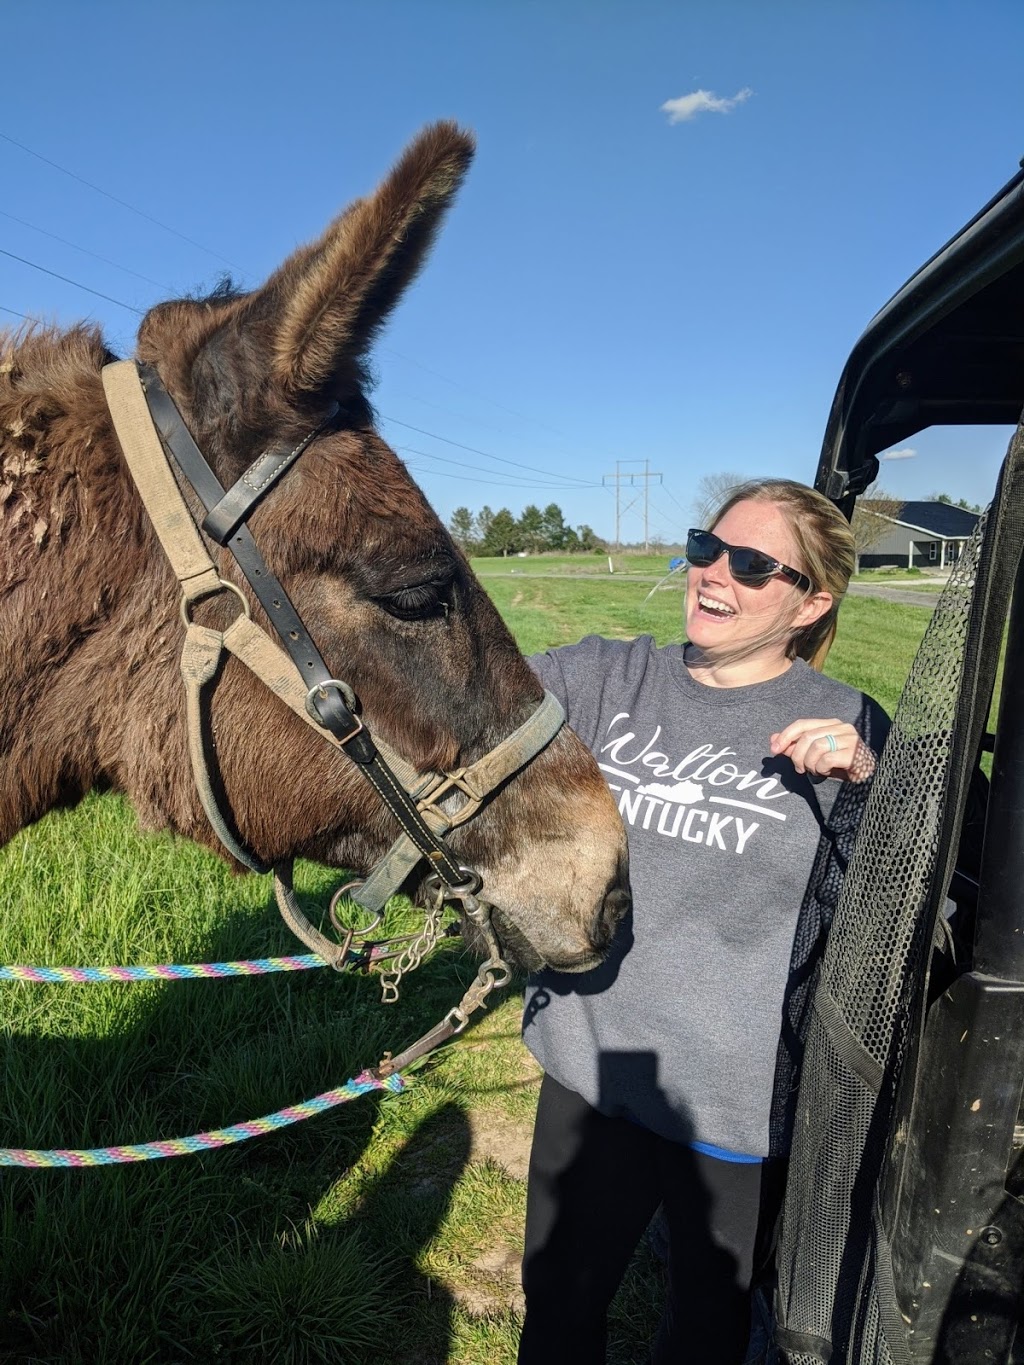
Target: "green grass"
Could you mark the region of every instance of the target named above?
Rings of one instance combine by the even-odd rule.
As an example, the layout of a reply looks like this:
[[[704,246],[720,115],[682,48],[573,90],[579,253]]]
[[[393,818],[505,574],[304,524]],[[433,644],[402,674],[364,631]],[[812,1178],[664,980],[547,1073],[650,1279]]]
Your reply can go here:
[[[923,582],[907,579],[902,581],[894,580],[874,580],[888,582],[906,591],[935,594],[940,593],[943,585],[935,580]]]
[[[475,1027],[425,1066],[407,1095],[365,1098],[251,1143],[182,1159],[84,1171],[2,1171],[0,1182],[0,1361],[73,1365],[241,1361],[512,1365],[517,1340],[517,1259],[524,1207],[524,1165],[538,1070],[518,1042],[520,991],[512,987]],[[242,980],[91,986],[2,985],[3,1084],[0,1088],[0,1144],[15,1146],[93,1146],[178,1136],[255,1117],[322,1092],[421,1034],[456,1002],[475,968],[449,940],[404,986],[398,1006],[381,1007],[376,980],[321,971]],[[0,851],[0,936],[4,960],[61,965],[217,960],[297,950],[270,904],[267,878],[235,877],[212,855],[166,836],[142,836],[122,799],[106,795],[45,819]],[[680,637],[682,593],[674,580],[645,601],[652,584],[617,574],[601,579],[490,577],[487,586],[527,652],[574,640],[591,630],[625,636],[650,632],[662,644]],[[828,671],[869,691],[891,711],[930,611],[860,597],[847,602]],[[641,1250],[614,1307],[610,1359],[637,1360],[658,1316],[659,1271]],[[308,914],[321,915],[336,874],[306,864],[297,882]],[[408,922],[409,908],[398,902],[388,910],[393,926]]]
[[[923,576],[929,574],[929,570],[918,567],[904,568],[890,566],[874,569],[864,569],[853,576],[853,581],[871,582],[904,581],[910,582]]]
[[[666,552],[655,554],[616,553],[611,554],[571,555],[546,554],[504,557],[477,557],[470,560],[474,571],[481,578],[523,575],[598,576],[607,578],[617,575],[659,577],[668,572],[669,559],[676,556]],[[609,571],[609,557],[614,571]]]

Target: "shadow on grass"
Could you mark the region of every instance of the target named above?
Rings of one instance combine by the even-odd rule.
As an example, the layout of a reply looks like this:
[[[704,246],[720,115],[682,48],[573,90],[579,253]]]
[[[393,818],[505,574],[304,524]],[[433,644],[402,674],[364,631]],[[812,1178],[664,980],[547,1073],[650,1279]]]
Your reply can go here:
[[[388,1329],[414,1301],[429,1300],[431,1333],[407,1359],[442,1363],[449,1355],[451,1299],[416,1269],[415,1257],[437,1232],[470,1152],[469,1124],[462,1109],[420,1086],[399,1097],[366,1096],[319,1117],[241,1145],[183,1158],[84,1170],[5,1170],[0,1181],[0,1361],[69,1365],[269,1359],[288,1365],[317,1361],[390,1362],[400,1354]],[[457,1001],[476,967],[450,950],[442,952],[405,983],[400,1005],[383,1010],[377,980],[322,971],[255,979],[83,987],[12,986],[21,994],[5,1012],[0,1143],[25,1147],[90,1147],[180,1136],[260,1116],[330,1089],[426,1029]],[[205,951],[206,961],[293,951],[295,947],[270,911],[229,912]]]

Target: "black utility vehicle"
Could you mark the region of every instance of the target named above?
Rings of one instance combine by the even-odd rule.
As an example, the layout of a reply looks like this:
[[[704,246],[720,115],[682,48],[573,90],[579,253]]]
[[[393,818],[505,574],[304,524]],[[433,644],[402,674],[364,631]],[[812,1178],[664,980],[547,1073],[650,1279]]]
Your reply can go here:
[[[1024,1363],[1024,1113],[1024,628],[1024,434],[1018,425],[990,509],[944,592],[901,701],[823,955],[809,966],[807,1044],[778,1266],[776,1343],[788,1365],[971,1365]],[[883,307],[854,348],[836,390],[815,484],[848,513],[878,473],[877,454],[931,425],[1018,424],[1024,407],[1024,177],[1021,171]]]

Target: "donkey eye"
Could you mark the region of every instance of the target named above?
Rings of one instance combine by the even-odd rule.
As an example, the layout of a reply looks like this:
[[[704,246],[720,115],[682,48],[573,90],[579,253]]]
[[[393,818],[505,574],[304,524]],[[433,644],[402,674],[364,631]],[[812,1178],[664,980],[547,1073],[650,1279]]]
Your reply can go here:
[[[433,580],[403,588],[393,593],[383,595],[374,599],[388,613],[402,620],[420,620],[448,614],[451,584],[450,580],[439,581]]]

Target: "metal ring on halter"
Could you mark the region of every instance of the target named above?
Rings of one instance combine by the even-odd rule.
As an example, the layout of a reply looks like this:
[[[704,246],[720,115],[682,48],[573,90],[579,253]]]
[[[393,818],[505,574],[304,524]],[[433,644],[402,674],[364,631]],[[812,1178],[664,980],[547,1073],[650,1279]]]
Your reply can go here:
[[[460,865],[460,872],[465,874],[465,881],[453,884],[444,881],[437,872],[430,873],[426,879],[426,885],[432,890],[440,890],[445,897],[475,896],[482,888],[483,880],[479,873],[470,868]]]
[[[235,594],[241,603],[245,617],[251,619],[251,611],[249,601],[243,593],[234,583],[222,578],[218,580],[218,587],[191,600],[184,595],[181,600],[180,607],[181,618],[187,629],[193,622],[189,611],[194,601],[204,600],[222,590],[226,590]]]
[[[837,751],[839,746],[834,734],[828,733],[823,736],[827,744],[829,752],[833,753]]]
[[[340,934],[347,935],[357,939],[363,938],[379,926],[383,918],[383,911],[378,911],[368,925],[357,929],[342,924],[338,916],[337,909],[339,901],[351,895],[354,889],[362,887],[365,883],[361,878],[344,883],[333,893],[329,905],[329,917],[334,927]]]
[[[333,686],[337,688],[349,710],[354,711],[358,703],[353,689],[345,682],[334,678],[330,678],[314,685],[308,690],[305,700],[305,707],[311,718],[319,725],[323,724],[313,705],[313,698],[315,694]]]

